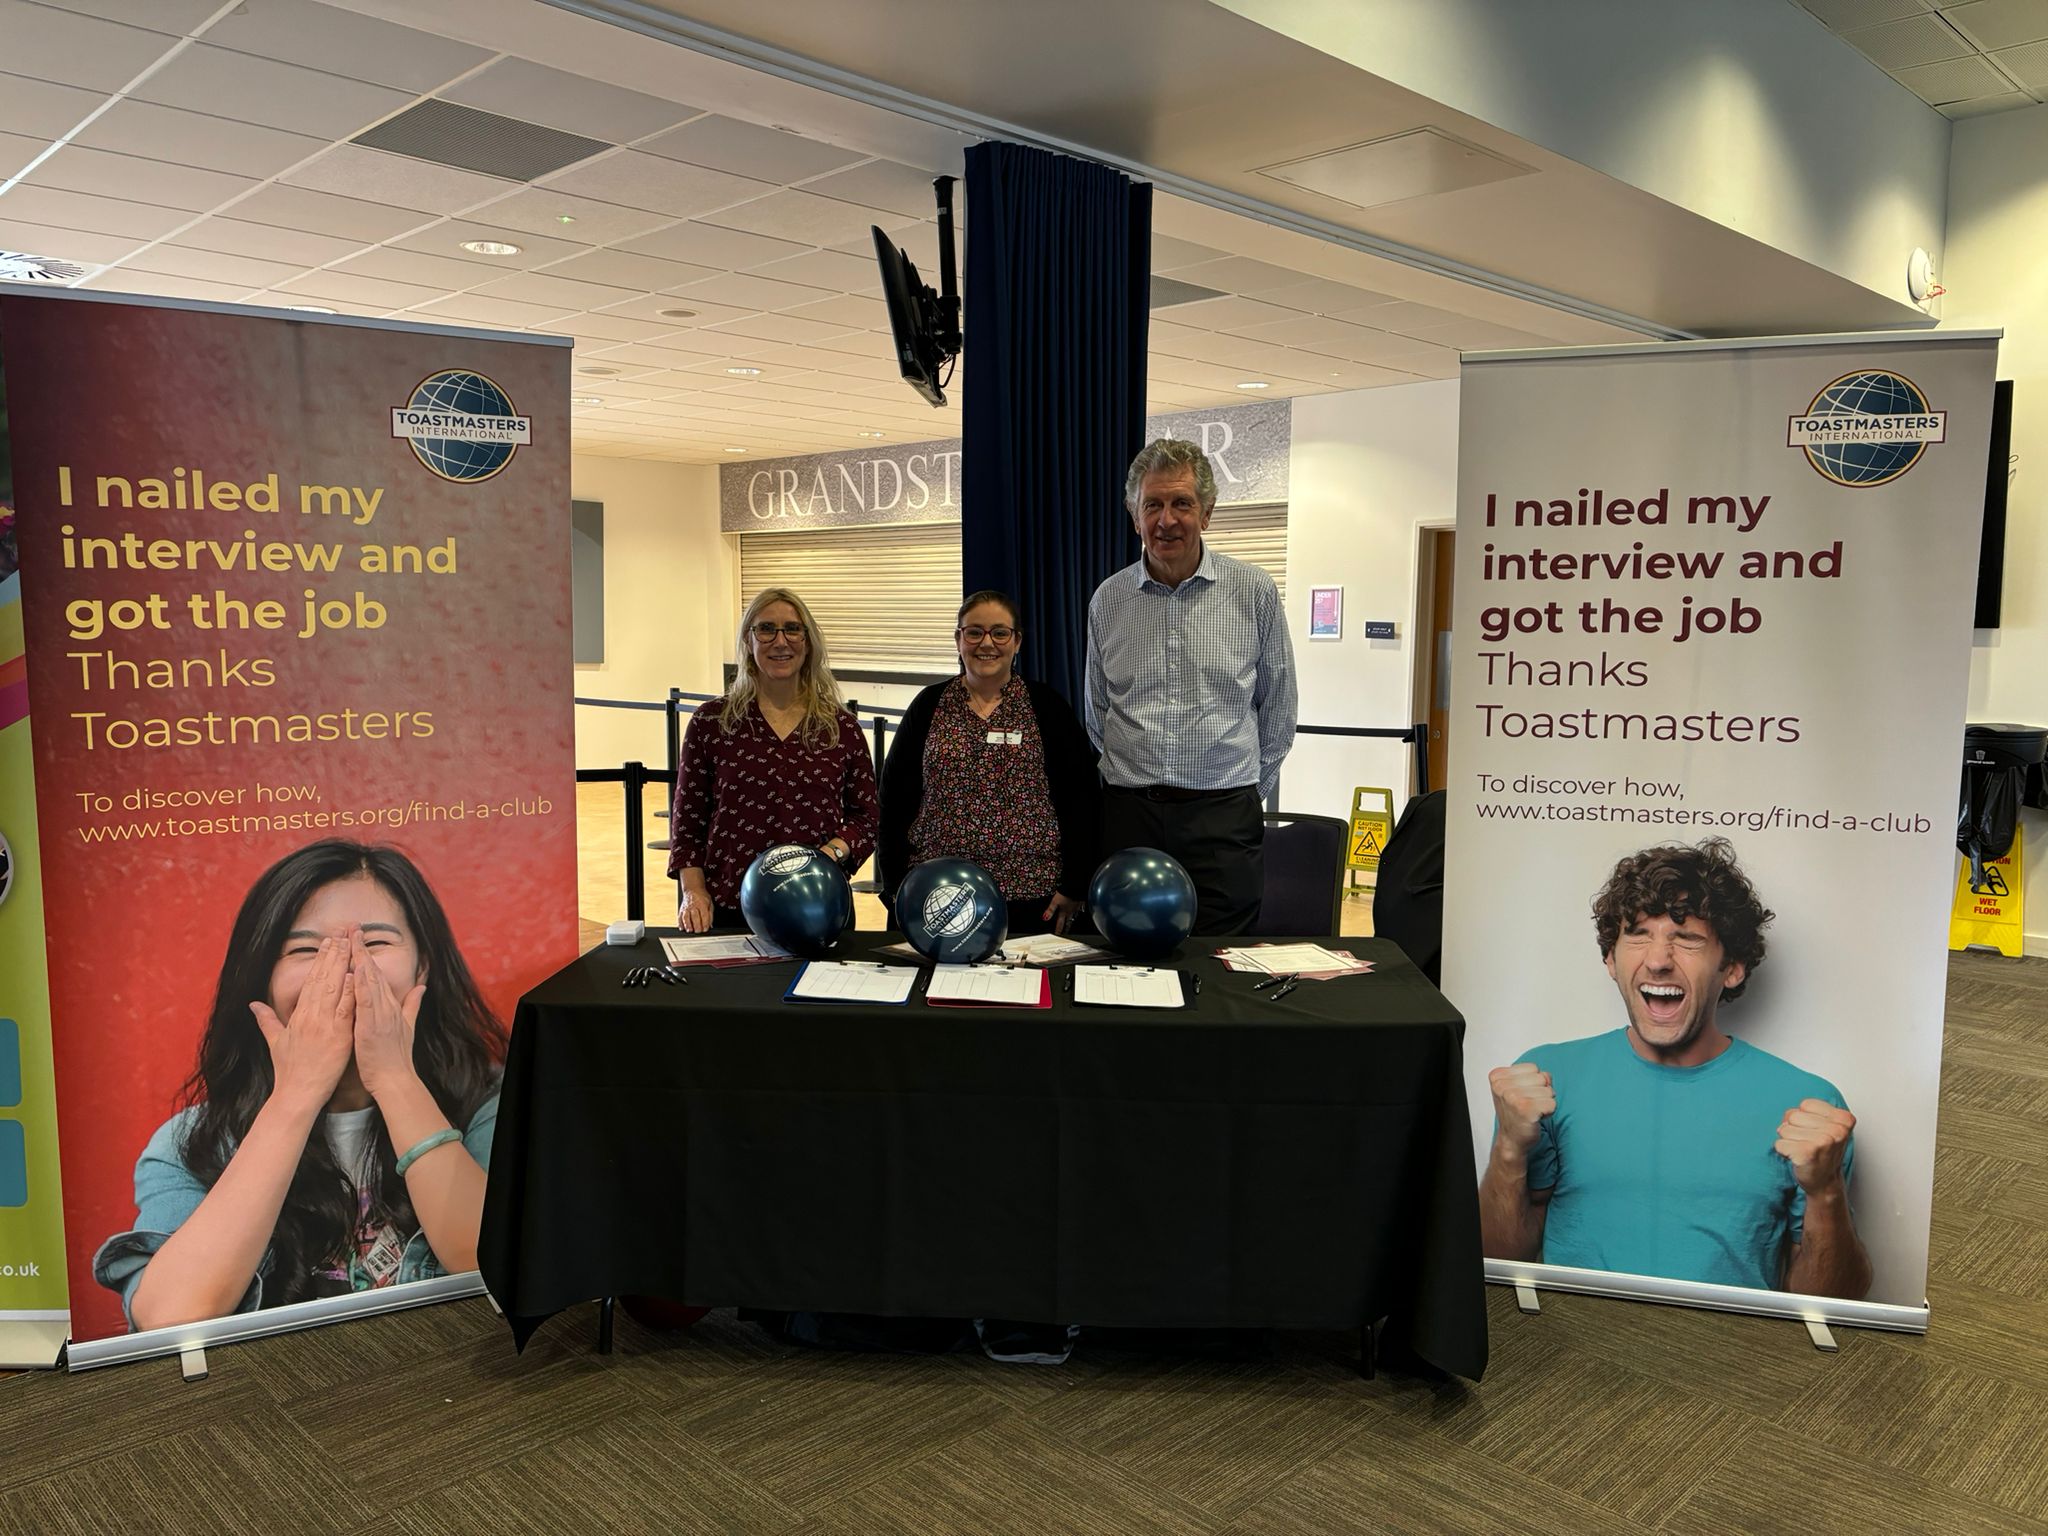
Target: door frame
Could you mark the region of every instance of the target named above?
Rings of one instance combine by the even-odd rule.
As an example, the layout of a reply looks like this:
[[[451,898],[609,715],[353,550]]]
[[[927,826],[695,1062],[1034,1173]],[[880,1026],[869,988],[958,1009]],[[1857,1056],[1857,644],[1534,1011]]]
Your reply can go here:
[[[1426,724],[1429,717],[1429,682],[1432,660],[1430,641],[1435,625],[1434,600],[1435,561],[1439,543],[1432,535],[1457,530],[1455,516],[1417,517],[1412,526],[1411,562],[1412,578],[1410,611],[1411,665],[1408,724]],[[1426,792],[1428,785],[1416,782],[1412,753],[1409,766],[1411,796]],[[1450,745],[1451,729],[1447,717],[1445,749]]]

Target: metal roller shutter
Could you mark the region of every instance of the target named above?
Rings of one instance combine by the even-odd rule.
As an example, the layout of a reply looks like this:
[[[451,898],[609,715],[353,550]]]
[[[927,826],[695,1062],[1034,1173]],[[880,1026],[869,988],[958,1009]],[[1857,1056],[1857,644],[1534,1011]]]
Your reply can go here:
[[[801,595],[823,631],[834,669],[875,669],[939,675],[955,669],[953,631],[961,595],[961,547],[958,523],[820,529],[789,533],[745,532],[740,537],[742,607],[765,587],[782,586]]]
[[[1287,508],[1285,504],[1222,506],[1216,510],[1204,538],[1215,549],[1265,569],[1275,579],[1283,605],[1286,597]]]

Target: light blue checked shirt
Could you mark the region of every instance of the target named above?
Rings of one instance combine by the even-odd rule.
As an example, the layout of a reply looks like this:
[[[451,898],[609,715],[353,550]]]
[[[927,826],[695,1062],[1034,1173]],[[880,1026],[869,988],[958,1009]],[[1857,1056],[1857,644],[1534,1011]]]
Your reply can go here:
[[[1148,576],[1143,559],[1105,579],[1091,599],[1088,623],[1086,725],[1102,755],[1101,770],[1111,786],[1228,789],[1257,783],[1262,800],[1270,800],[1296,731],[1297,695],[1292,652],[1277,587],[1262,569],[1206,546],[1197,570],[1174,589]]]

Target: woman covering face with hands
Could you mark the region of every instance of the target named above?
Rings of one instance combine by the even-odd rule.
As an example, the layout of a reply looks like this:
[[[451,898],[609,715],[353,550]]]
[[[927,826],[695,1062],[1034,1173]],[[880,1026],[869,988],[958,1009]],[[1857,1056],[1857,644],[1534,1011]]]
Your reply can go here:
[[[298,850],[261,875],[238,913],[185,1107],[155,1133],[136,1167],[136,1227],[105,1242],[94,1261],[95,1278],[121,1293],[133,1328],[154,1328],[473,1269],[505,1033],[477,992],[438,901],[413,863],[396,850],[330,839]]]

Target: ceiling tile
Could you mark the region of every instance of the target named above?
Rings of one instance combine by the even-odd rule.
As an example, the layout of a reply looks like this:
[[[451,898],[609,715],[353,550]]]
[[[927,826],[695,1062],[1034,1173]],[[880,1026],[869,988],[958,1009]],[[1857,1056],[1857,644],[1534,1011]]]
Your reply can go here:
[[[1340,312],[1337,318],[1355,320],[1377,328],[1402,334],[1413,335],[1431,328],[1458,322],[1468,317],[1453,311],[1417,303],[1402,301],[1392,305],[1374,306],[1368,315]]]
[[[18,0],[0,0],[0,56],[10,73],[106,93],[120,89],[174,46],[174,39],[159,31],[148,31],[65,10],[56,10]]]
[[[48,141],[62,136],[104,101],[104,93],[11,74],[0,74],[0,132],[20,134]]]
[[[2036,105],[2035,99],[2023,91],[2016,90],[2000,95],[1975,99],[1967,102],[1943,103],[1937,110],[1952,120],[1991,114]]]
[[[326,140],[125,98],[115,103],[73,140],[75,145],[258,179],[270,178],[326,148]]]
[[[409,93],[196,43],[148,78],[133,92],[135,98],[333,140],[345,138],[409,103]]]
[[[1227,256],[1222,258],[1174,270],[1173,276],[1178,280],[1237,294],[1262,294],[1266,291],[1302,284],[1310,280],[1307,274],[1240,256]]]
[[[256,185],[256,180],[67,144],[36,168],[25,184],[203,212]]]
[[[547,273],[521,273],[498,278],[475,289],[479,297],[543,305],[560,312],[578,312],[637,297],[635,290],[572,280]]]
[[[1935,0],[1801,0],[1803,6],[1832,29],[1843,31],[1901,18],[1933,9]]]
[[[306,267],[322,265],[359,249],[366,241],[218,217],[202,221],[168,238],[169,245],[239,254]]]
[[[228,212],[236,219],[352,239],[364,244],[388,240],[426,221],[422,213],[279,183],[265,186],[233,205]]]
[[[741,273],[727,273],[676,289],[676,297],[687,301],[700,299],[748,310],[761,311],[784,310],[830,297],[828,291]]]
[[[1972,3],[1943,7],[1942,15],[1983,50],[1996,51],[2048,38],[2048,0],[1972,0]]]
[[[2048,44],[2034,43],[1999,51],[1995,56],[1999,64],[2022,84],[2036,90],[2048,89]],[[2002,92],[2006,87],[2001,81],[1996,90],[1982,93],[1987,95]]]
[[[240,286],[165,276],[118,267],[88,279],[78,286],[105,291],[127,292],[155,296],[224,303],[240,302],[249,290]]]
[[[756,311],[746,307],[714,303],[706,299],[689,299],[678,293],[645,296],[628,302],[604,307],[599,313],[640,320],[660,321],[673,330],[693,330],[724,321],[743,318]],[[664,315],[661,311],[678,308],[690,309],[694,314],[680,319]]]
[[[350,143],[336,144],[324,154],[286,175],[285,183],[422,213],[453,214],[517,189],[518,183]]]
[[[445,289],[364,277],[329,269],[321,269],[273,286],[279,292],[347,302],[386,311],[402,309],[444,297]]]
[[[1234,328],[1241,336],[1362,362],[1372,361],[1395,352],[1414,349],[1410,337],[1323,316],[1305,316],[1248,327]]]
[[[748,268],[754,275],[781,281],[795,282],[833,291],[880,295],[881,290],[875,255],[871,248],[861,255],[825,250],[813,251]]]
[[[16,176],[32,161],[50,146],[44,138],[0,132],[0,182]]]
[[[1155,317],[1149,321],[1147,333],[1148,352],[1183,358],[1198,358],[1204,356],[1210,338],[1218,334],[1211,331],[1180,325]]]
[[[579,336],[611,342],[632,343],[670,334],[675,328],[675,321],[640,320],[615,315],[584,313],[570,317],[562,326]],[[654,352],[653,356],[658,366],[673,366],[671,361]],[[637,360],[642,356],[637,349],[628,348]]]
[[[1884,70],[1890,71],[1957,58],[1973,52],[1971,44],[1936,14],[1925,13],[1840,34]]]
[[[302,269],[297,265],[159,243],[142,252],[125,264],[131,270],[239,286],[244,292],[266,288],[298,275]]]
[[[1535,333],[1475,319],[1464,318],[1445,325],[1416,332],[1416,337],[1441,346],[1454,347],[1461,351],[1548,348],[1558,344],[1554,339]]]
[[[721,270],[739,270],[804,252],[802,244],[695,222],[684,222],[620,243],[625,251],[679,261]]]
[[[543,235],[560,232],[588,245],[606,245],[640,236],[664,223],[666,215],[571,195],[564,192],[536,187],[524,189],[477,211],[478,216],[512,229]],[[563,224],[564,215],[572,222]]]
[[[714,334],[793,344],[806,344],[846,334],[852,327],[820,320],[802,319],[786,314],[762,314],[708,328],[702,334]]]
[[[838,245],[866,237],[870,226],[878,225],[886,231],[902,229],[910,222],[903,214],[833,200],[810,192],[792,189],[782,191],[719,213],[707,222],[812,246]]]
[[[219,0],[40,0],[43,4],[63,10],[90,15],[167,34],[184,35],[219,8]]]
[[[604,202],[662,213],[672,219],[700,214],[758,197],[775,189],[771,184],[632,150],[611,153],[582,163],[544,179],[540,186]]]
[[[641,292],[657,292],[716,275],[710,267],[634,254],[620,250],[595,250],[549,267],[548,274],[583,282],[608,284]]]
[[[308,0],[262,0],[241,5],[207,31],[207,42],[243,53],[290,63],[414,93],[428,92],[492,57],[489,52],[470,45]]]
[[[1459,376],[1461,364],[1460,354],[1453,348],[1437,346],[1392,356],[1382,360],[1382,366],[1408,374],[1437,379],[1455,378]]]
[[[739,176],[781,185],[824,173],[863,158],[858,152],[841,149],[783,130],[755,125],[724,116],[708,115],[652,138],[637,147],[650,153]]]
[[[547,306],[481,298],[473,294],[466,294],[412,307],[412,312],[423,317],[513,329],[543,327],[562,318],[562,312]]]
[[[1240,331],[1250,326],[1277,322],[1299,317],[1299,313],[1274,304],[1232,295],[1220,298],[1173,306],[1167,310],[1157,312],[1160,318],[1168,318],[1173,323],[1211,330]]]
[[[1155,377],[1163,381],[1217,390],[1230,390],[1245,377],[1243,370],[1189,360],[1154,356],[1148,360],[1148,378]]]
[[[134,237],[87,233],[76,230],[18,221],[0,216],[0,248],[92,265],[104,265],[120,260],[135,251],[143,242]],[[0,201],[0,212],[4,214],[7,204]]]
[[[445,292],[459,291],[490,282],[506,275],[505,269],[486,260],[463,260],[381,245],[336,263],[333,270],[353,275],[437,288]]]
[[[447,220],[414,230],[388,242],[396,248],[477,261],[498,271],[527,270],[579,254],[590,248],[584,241],[545,236],[504,226],[472,220]],[[462,243],[486,241],[518,245],[518,253],[508,256],[484,256],[462,251]],[[491,205],[493,217],[499,205]]]
[[[886,209],[913,219],[935,219],[936,205],[933,173],[888,160],[876,160],[806,182],[805,190],[860,205]],[[960,200],[960,188],[956,181],[955,192],[956,214]]]
[[[141,239],[158,239],[191,219],[191,212],[22,184],[0,197],[0,215],[12,220],[98,234],[131,236]]]
[[[884,331],[891,325],[886,303],[880,299],[841,293],[830,298],[790,308],[786,313],[795,318],[826,322],[842,327]]]
[[[1258,296],[1265,301],[1312,314],[1337,315],[1396,302],[1391,296],[1324,279],[1312,279],[1306,282],[1260,292]]]
[[[1155,233],[1151,237],[1151,270],[1155,272],[1172,272],[1180,268],[1223,258],[1228,253],[1206,246]]]
[[[443,99],[616,144],[628,143],[697,115],[699,109],[667,101],[517,58],[504,58],[457,85],[438,93]]]
[[[2011,90],[2011,82],[1983,56],[1974,54],[1968,57],[1892,71],[1893,77],[1932,106],[1951,102],[2007,93]],[[2026,49],[2004,51],[1999,56],[2003,62]],[[2032,84],[2022,77],[2021,84]]]

